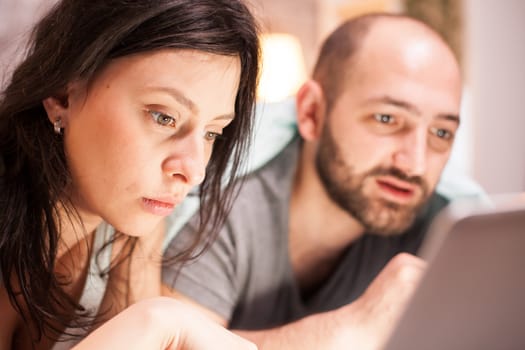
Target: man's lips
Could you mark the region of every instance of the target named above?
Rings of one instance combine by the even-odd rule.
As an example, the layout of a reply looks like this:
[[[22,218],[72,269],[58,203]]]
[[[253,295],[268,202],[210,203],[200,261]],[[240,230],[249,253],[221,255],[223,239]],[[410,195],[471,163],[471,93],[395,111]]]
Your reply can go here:
[[[419,186],[405,181],[400,180],[394,177],[380,177],[376,179],[376,182],[381,189],[391,196],[395,197],[396,199],[407,200],[413,198],[418,190]]]

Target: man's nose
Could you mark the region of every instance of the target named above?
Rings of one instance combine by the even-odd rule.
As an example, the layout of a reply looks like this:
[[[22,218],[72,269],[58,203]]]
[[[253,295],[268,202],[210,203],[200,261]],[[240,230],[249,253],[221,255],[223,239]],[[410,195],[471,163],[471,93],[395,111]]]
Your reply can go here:
[[[203,136],[196,132],[191,132],[175,140],[176,145],[171,153],[162,163],[162,169],[165,174],[172,178],[181,180],[190,186],[194,186],[199,184],[203,181],[208,160],[207,151],[207,146]]]
[[[424,175],[427,165],[428,137],[428,133],[424,128],[416,130],[402,136],[399,147],[393,156],[394,166],[406,173],[409,176],[420,176]]]

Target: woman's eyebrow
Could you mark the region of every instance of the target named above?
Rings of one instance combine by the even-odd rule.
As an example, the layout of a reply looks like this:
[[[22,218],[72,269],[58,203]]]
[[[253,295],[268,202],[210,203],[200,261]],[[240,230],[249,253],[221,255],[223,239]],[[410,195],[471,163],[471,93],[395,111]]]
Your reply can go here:
[[[179,103],[185,107],[193,113],[198,113],[198,108],[196,103],[186,96],[179,90],[173,87],[163,86],[158,86],[146,86],[144,90],[152,91],[156,91],[166,93],[176,100]]]
[[[228,113],[230,114],[226,114],[218,116],[215,118],[213,119],[216,120],[233,120],[235,116],[235,114],[233,113]]]
[[[173,87],[165,86],[159,86],[156,85],[152,86],[146,86],[144,90],[150,91],[161,92],[166,93],[176,100],[178,102],[185,107],[194,114],[197,114],[199,110],[196,103],[186,96],[179,90]],[[217,116],[214,120],[233,120],[235,116],[235,113],[230,113],[226,114]]]

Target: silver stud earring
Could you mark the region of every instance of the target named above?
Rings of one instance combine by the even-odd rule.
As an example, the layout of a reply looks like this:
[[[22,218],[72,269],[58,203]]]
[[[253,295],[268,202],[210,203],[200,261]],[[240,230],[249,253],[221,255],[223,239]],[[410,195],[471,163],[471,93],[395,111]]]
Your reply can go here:
[[[53,124],[54,128],[54,132],[57,134],[61,134],[62,128],[62,123],[61,118],[57,118],[57,119]]]

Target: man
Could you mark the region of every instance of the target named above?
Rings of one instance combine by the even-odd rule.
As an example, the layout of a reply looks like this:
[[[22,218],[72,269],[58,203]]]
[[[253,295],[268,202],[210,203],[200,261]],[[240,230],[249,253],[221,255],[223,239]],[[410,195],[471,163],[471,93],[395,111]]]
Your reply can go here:
[[[449,156],[459,121],[461,82],[458,64],[450,49],[436,33],[423,24],[407,17],[388,15],[368,15],[347,22],[338,28],[324,43],[312,79],[304,84],[296,96],[298,127],[302,138],[292,142],[271,162],[248,176],[226,224],[216,242],[195,263],[185,266],[175,281],[176,270],[163,270],[164,292],[200,306],[219,322],[258,344],[260,349],[302,349],[377,348],[381,346],[423,272],[425,263],[415,256],[431,219],[449,200],[434,191]],[[176,252],[192,234],[191,222],[170,244],[168,254]]]

